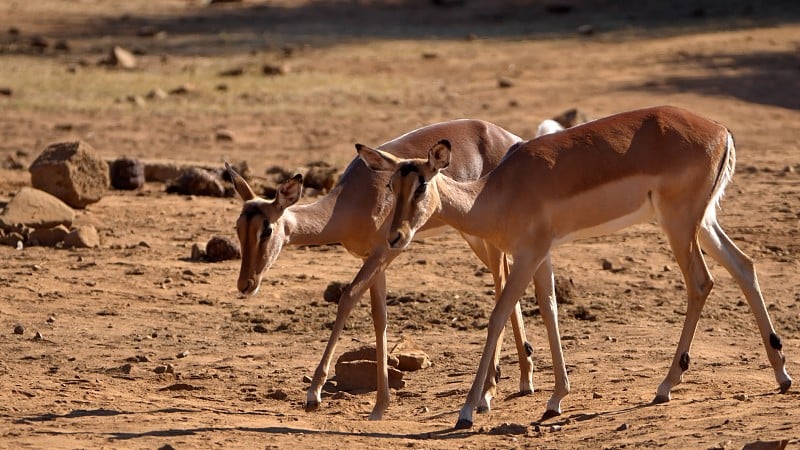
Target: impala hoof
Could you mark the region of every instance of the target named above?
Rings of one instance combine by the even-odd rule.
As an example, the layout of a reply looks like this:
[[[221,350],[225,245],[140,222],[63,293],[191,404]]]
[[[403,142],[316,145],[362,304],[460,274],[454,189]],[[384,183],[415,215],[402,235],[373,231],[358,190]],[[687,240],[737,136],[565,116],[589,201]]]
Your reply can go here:
[[[780,384],[780,392],[781,394],[785,394],[790,388],[792,384],[792,380],[791,379],[785,381]]]
[[[459,419],[454,427],[454,429],[458,430],[463,429],[468,429],[472,428],[473,424],[473,422],[469,420],[465,419]]]
[[[547,409],[542,416],[541,420],[546,420],[551,418],[556,417],[561,415],[561,413],[557,411]]]
[[[525,396],[534,394],[532,389],[525,389],[519,391],[519,396]]]
[[[312,401],[314,402],[307,402],[305,405],[305,412],[313,412],[318,410],[320,406],[320,403],[316,401]]]
[[[667,395],[661,395],[659,394],[653,399],[652,404],[659,404],[666,403],[670,401],[670,397]]]
[[[490,407],[486,406],[479,406],[477,409],[477,413],[482,414],[488,413],[490,411]]]

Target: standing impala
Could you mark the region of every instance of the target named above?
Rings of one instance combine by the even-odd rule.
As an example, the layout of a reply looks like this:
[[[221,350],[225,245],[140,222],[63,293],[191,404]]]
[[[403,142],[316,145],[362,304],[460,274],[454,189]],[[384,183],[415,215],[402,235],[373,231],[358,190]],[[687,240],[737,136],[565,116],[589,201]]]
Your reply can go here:
[[[307,393],[306,411],[317,410],[321,401],[321,390],[326,380],[335,348],[349,314],[364,292],[370,290],[372,315],[376,336],[377,382],[377,399],[369,419],[381,419],[389,403],[386,325],[387,321],[385,268],[400,252],[387,247],[385,239],[391,205],[385,187],[389,181],[388,174],[371,171],[356,157],[332,191],[311,204],[295,205],[301,195],[302,177],[298,175],[280,185],[275,200],[268,200],[257,196],[243,178],[226,164],[237,191],[245,203],[235,226],[243,252],[238,288],[244,295],[253,295],[259,288],[263,273],[274,263],[284,245],[303,245],[341,243],[349,252],[363,259],[364,263],[352,282],[341,295],[332,332]],[[457,180],[475,180],[495,167],[510,146],[522,139],[498,126],[478,120],[456,120],[423,127],[383,144],[381,149],[401,157],[423,157],[432,144],[447,137],[458,145],[447,173]],[[517,305],[512,323],[521,372],[520,393],[532,393],[532,349],[526,340],[521,311]],[[492,272],[498,299],[508,270],[505,258],[497,249],[476,238],[461,233],[473,250]],[[495,375],[500,346],[493,352],[495,363],[487,376],[486,391],[482,397],[481,410],[489,410],[496,383]],[[439,221],[431,221],[424,227],[429,229],[445,225]]]
[[[451,163],[451,144],[443,140],[431,148],[427,159],[402,159],[382,151],[358,145],[359,156],[374,170],[393,172],[391,185],[396,204],[388,239],[391,248],[404,249],[422,224],[431,219],[443,220],[464,234],[480,237],[513,257],[513,263],[504,289],[490,317],[488,335],[475,379],[455,428],[471,428],[473,409],[478,405],[483,382],[504,323],[532,277],[536,282],[553,276],[549,253],[552,247],[578,239],[607,234],[639,222],[658,219],[684,277],[688,296],[688,308],[677,349],[669,371],[657,390],[654,403],[669,402],[672,388],[679,384],[690,363],[689,351],[702,308],[713,285],[701,249],[725,267],[740,286],[753,312],[782,394],[791,387],[791,378],[786,372],[781,340],[773,329],[758,283],[753,263],[726,235],[716,219],[716,207],[735,169],[735,151],[732,136],[725,127],[675,107],[657,107],[618,114],[557,133],[515,145],[492,172],[476,181],[459,182],[440,173]],[[556,377],[555,390],[547,405],[546,417],[561,413],[560,401],[570,391],[556,324],[556,298],[536,294],[548,332]]]

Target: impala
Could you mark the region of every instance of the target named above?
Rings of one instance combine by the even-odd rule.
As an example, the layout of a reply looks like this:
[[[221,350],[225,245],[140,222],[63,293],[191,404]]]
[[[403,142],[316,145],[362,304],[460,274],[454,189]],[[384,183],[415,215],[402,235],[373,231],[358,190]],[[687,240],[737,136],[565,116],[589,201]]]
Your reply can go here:
[[[352,254],[363,259],[365,263],[340,297],[334,326],[307,393],[306,411],[317,410],[321,401],[321,390],[327,378],[335,347],[350,313],[364,292],[370,290],[372,317],[376,336],[377,382],[377,399],[369,419],[381,419],[389,403],[386,325],[387,321],[385,269],[399,252],[387,247],[385,238],[391,206],[385,187],[389,179],[388,174],[371,171],[356,157],[346,169],[337,185],[328,194],[309,204],[297,205],[302,189],[302,177],[298,175],[279,185],[275,199],[265,199],[256,195],[244,179],[226,164],[236,190],[245,202],[236,224],[237,233],[242,249],[242,260],[237,289],[246,296],[258,292],[263,273],[274,263],[284,246],[340,243]],[[458,145],[458,150],[452,153],[452,163],[445,173],[457,180],[474,180],[495,167],[509,147],[522,139],[498,126],[478,120],[456,120],[423,127],[383,144],[380,148],[399,157],[415,157],[427,154],[427,148],[446,136]],[[527,394],[533,391],[531,349],[526,339],[521,312],[517,305],[512,323],[521,372],[519,387],[520,393]],[[478,238],[462,234],[478,257],[491,269],[498,298],[508,270],[504,255]],[[496,383],[496,366],[499,356],[499,345],[494,354],[495,364],[487,373],[486,391],[483,396],[481,410],[489,410]],[[430,230],[444,224],[434,219],[423,227]]]
[[[724,232],[716,219],[716,208],[734,172],[735,152],[732,134],[721,125],[675,107],[659,107],[628,112],[597,120],[557,133],[514,145],[500,164],[488,174],[475,181],[459,182],[441,172],[451,163],[451,143],[442,140],[431,148],[427,158],[402,158],[357,144],[360,157],[375,171],[392,172],[391,187],[396,203],[387,241],[392,249],[405,249],[420,226],[429,220],[442,220],[463,233],[481,238],[512,257],[513,262],[503,291],[490,317],[487,338],[477,373],[455,428],[471,428],[473,409],[477,406],[484,380],[503,325],[532,277],[536,283],[553,277],[549,251],[555,246],[578,239],[607,234],[640,222],[658,219],[683,275],[688,297],[688,306],[677,349],[667,375],[658,387],[654,403],[669,402],[672,388],[680,383],[690,361],[689,351],[702,308],[713,285],[701,249],[727,269],[740,286],[753,312],[781,393],[791,387],[780,340],[771,323],[760,289],[752,260],[737,248]],[[561,399],[570,391],[556,324],[556,305],[554,296],[536,292],[554,358],[555,390],[548,402],[545,417],[561,414]]]

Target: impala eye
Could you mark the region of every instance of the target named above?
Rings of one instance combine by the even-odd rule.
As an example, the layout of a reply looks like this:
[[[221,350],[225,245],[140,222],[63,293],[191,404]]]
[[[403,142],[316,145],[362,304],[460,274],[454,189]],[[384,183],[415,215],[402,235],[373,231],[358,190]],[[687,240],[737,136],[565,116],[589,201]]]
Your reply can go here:
[[[273,231],[271,223],[265,222],[264,227],[261,232],[260,237],[261,240],[265,240],[269,238],[271,235]]]

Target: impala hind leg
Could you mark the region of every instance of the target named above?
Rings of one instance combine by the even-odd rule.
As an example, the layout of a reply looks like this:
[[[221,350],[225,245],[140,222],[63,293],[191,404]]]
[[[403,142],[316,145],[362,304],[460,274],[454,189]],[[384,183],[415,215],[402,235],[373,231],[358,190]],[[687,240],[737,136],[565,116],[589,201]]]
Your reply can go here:
[[[751,259],[739,249],[729,238],[715,219],[709,218],[704,222],[699,235],[702,248],[726,269],[736,281],[745,296],[754,315],[770,362],[773,368],[781,393],[785,393],[790,388],[792,381],[785,368],[785,357],[782,351],[782,343],[773,327],[761,293],[754,265]]]
[[[661,403],[668,402],[671,398],[671,389],[682,381],[682,375],[688,368],[690,361],[689,351],[695,334],[698,321],[706,300],[713,286],[713,281],[703,258],[697,238],[697,225],[688,224],[686,220],[682,223],[675,223],[675,217],[686,217],[685,212],[671,215],[672,221],[660,221],[666,233],[671,248],[683,275],[686,288],[688,301],[686,314],[682,330],[674,358],[666,377],[658,387],[653,403]]]
[[[554,391],[547,404],[547,409],[542,418],[550,418],[561,414],[561,400],[571,391],[561,345],[553,270],[551,259],[549,253],[534,275],[535,293],[540,310],[542,319],[546,328],[553,366],[555,381]]]

